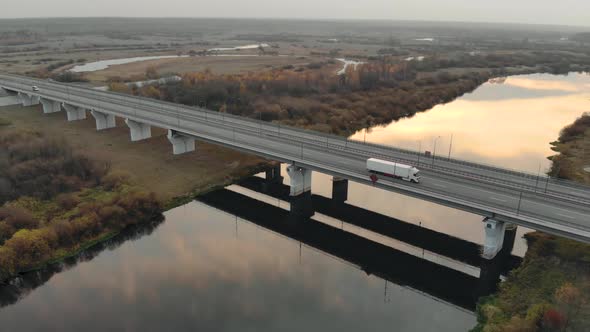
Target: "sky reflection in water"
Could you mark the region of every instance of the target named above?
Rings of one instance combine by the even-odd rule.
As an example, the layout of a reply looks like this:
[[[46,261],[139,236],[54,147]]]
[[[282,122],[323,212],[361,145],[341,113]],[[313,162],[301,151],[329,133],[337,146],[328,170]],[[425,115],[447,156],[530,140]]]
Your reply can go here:
[[[339,330],[460,331],[472,328],[476,317],[408,289],[389,284],[385,293],[385,282],[343,262],[306,247],[300,248],[298,243],[227,214],[195,202],[168,212],[166,221],[151,235],[132,242],[126,242],[114,251],[104,251],[97,258],[55,275],[46,283],[15,304],[0,309],[1,328],[8,331],[27,330],[103,331],[107,330],[148,331],[170,330],[263,331]],[[486,84],[474,92],[451,103],[371,131],[366,140],[416,149],[421,139],[423,150],[433,150],[433,139],[438,135],[437,154],[448,154],[450,135],[454,135],[452,156],[537,172],[539,166],[548,167],[549,143],[556,139],[560,130],[590,108],[590,76],[577,74],[566,77],[531,75],[508,78],[504,84]],[[350,183],[349,203],[478,243],[482,243],[483,233],[481,217],[362,185]],[[331,185],[330,176],[313,173],[313,192],[330,197]],[[523,240],[518,240],[514,251],[522,255],[526,249]],[[365,133],[359,132],[354,137],[362,140]],[[519,228],[519,237],[527,230]]]
[[[367,274],[357,268],[304,246],[300,251],[299,243],[273,233],[228,214],[195,202],[166,213],[167,219],[152,235],[133,242],[127,242],[115,251],[105,251],[89,263],[83,263],[70,270],[57,274],[44,285],[16,304],[0,309],[0,321],[7,330],[78,330],[93,331],[116,330],[145,331],[168,330],[265,331],[337,330],[348,331],[371,330],[390,330],[393,325],[399,331],[453,331],[466,330],[474,324],[475,318],[471,315],[413,291],[389,283],[385,296],[385,281]]]
[[[453,134],[452,157],[471,160],[537,173],[541,164],[541,172],[550,167],[550,161],[546,158],[552,154],[549,143],[556,140],[561,129],[590,109],[590,74],[571,74],[567,76],[558,76],[543,74],[510,77],[502,84],[486,83],[474,92],[447,104],[435,106],[432,110],[416,114],[413,118],[403,119],[386,126],[370,129],[366,136],[366,141],[392,145],[417,150],[421,144],[422,151],[433,151],[436,139],[436,155],[448,156],[451,138]],[[364,130],[353,135],[354,139],[363,140],[365,135]]]

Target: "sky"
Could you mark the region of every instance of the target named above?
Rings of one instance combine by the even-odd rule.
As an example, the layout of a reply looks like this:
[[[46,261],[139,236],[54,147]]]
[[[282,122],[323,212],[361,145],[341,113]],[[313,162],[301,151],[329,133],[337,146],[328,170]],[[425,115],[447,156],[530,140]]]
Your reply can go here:
[[[0,18],[41,17],[89,17],[93,16],[156,17],[218,17],[261,18],[350,19],[374,19],[487,22],[571,25],[590,26],[590,1],[586,0],[407,0],[219,0],[91,0],[35,0],[15,1],[1,0],[0,5]]]

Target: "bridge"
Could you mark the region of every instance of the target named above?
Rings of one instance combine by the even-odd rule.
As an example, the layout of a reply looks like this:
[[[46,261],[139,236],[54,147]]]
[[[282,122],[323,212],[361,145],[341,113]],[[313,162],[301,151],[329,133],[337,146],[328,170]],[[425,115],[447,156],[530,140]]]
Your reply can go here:
[[[584,242],[590,243],[590,187],[570,182],[462,160],[424,155],[418,152],[362,142],[349,139],[213,111],[150,99],[74,86],[13,75],[0,75],[0,88],[16,94],[24,107],[42,103],[44,114],[66,110],[68,122],[85,119],[88,112],[95,118],[97,131],[115,127],[115,117],[123,117],[130,130],[130,140],[135,141],[151,138],[151,126],[167,129],[174,155],[194,151],[196,139],[220,145],[288,164],[287,172],[291,181],[291,213],[296,217],[307,218],[313,215],[311,200],[311,171],[317,171],[334,176],[333,187],[333,200],[346,201],[349,180],[414,197],[483,216],[485,236],[483,256],[491,260],[503,247],[505,231],[518,225]],[[422,178],[420,184],[411,184],[404,181],[380,179],[373,184],[366,169],[365,161],[371,157],[413,165],[420,169]],[[275,168],[266,174],[270,178],[280,178],[280,169]]]

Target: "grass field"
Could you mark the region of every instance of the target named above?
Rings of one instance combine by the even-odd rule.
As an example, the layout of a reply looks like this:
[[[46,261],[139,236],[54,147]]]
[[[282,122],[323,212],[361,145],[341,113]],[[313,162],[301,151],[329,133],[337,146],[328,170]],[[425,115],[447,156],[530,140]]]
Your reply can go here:
[[[212,187],[229,182],[234,178],[248,174],[266,161],[262,159],[198,141],[196,152],[176,156],[172,155],[172,148],[166,137],[166,131],[159,128],[152,128],[152,138],[139,142],[131,142],[129,138],[129,130],[122,120],[118,119],[116,128],[98,132],[95,128],[95,121],[89,113],[86,120],[67,123],[64,112],[43,114],[39,106],[27,107],[8,106],[0,108],[0,119],[10,125],[0,126],[1,131],[12,127],[40,131],[57,138],[63,137],[77,152],[83,153],[98,161],[111,163],[112,169],[128,172],[131,176],[132,181],[150,191],[156,192],[164,203],[176,197],[195,194]]]
[[[145,74],[146,70],[150,67],[155,67],[159,75],[165,75],[171,73],[180,73],[204,71],[208,69],[217,74],[235,74],[243,72],[264,70],[289,65],[299,65],[306,64],[314,60],[309,58],[301,59],[296,57],[286,56],[254,56],[250,57],[240,56],[225,56],[221,57],[209,56],[205,57],[197,56],[198,57],[175,58],[170,58],[136,62],[127,64],[112,66],[106,69],[94,72],[85,73],[86,78],[93,82],[104,82],[110,77],[119,77],[123,79],[128,79]]]

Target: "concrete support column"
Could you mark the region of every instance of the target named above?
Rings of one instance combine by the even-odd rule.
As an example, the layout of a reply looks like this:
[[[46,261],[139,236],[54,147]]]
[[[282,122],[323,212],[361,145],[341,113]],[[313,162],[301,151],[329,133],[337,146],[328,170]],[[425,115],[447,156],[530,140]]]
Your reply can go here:
[[[173,130],[168,130],[168,134],[167,137],[170,142],[173,146],[173,155],[177,155],[193,151],[195,150],[195,138],[179,133]]]
[[[84,108],[71,105],[64,103],[63,106],[66,111],[67,115],[67,120],[70,121],[74,121],[86,119],[86,109]]]
[[[267,182],[272,183],[282,183],[283,179],[281,175],[281,165],[279,164],[273,166],[265,171],[265,178]]]
[[[346,179],[341,178],[337,177],[333,177],[332,182],[332,199],[334,202],[343,203],[348,199],[348,180]]]
[[[294,217],[298,219],[307,219],[314,215],[314,212],[312,204],[311,185],[312,172],[310,170],[297,166],[291,165],[287,168],[287,172],[290,178],[291,214]]]
[[[39,96],[31,95],[24,93],[20,92],[19,91],[17,96],[22,105],[26,107],[27,106],[38,105],[39,103]]]
[[[280,188],[283,183],[283,177],[281,174],[281,164],[277,164],[272,166],[271,168],[265,170],[265,180],[262,185],[263,191],[267,193],[280,193]]]
[[[62,111],[61,110],[61,102],[48,99],[44,98],[40,98],[40,101],[43,107],[43,112],[46,114],[54,113]]]
[[[476,294],[476,298],[489,295],[497,291],[498,285],[500,283],[500,279],[502,268],[506,260],[506,256],[500,255],[492,259],[488,259],[482,258],[480,266],[480,275],[478,285],[478,289]]]
[[[502,254],[506,256],[512,255],[511,254],[514,247],[515,239],[516,239],[517,225],[508,223],[505,228],[505,233],[502,248]]]
[[[151,126],[147,124],[128,119],[126,119],[125,122],[130,129],[131,142],[132,141],[138,141],[150,138],[151,136]]]
[[[506,225],[504,222],[499,221],[489,218],[484,218],[485,236],[485,240],[482,257],[486,259],[493,259],[503,247],[506,227]]]
[[[100,112],[95,110],[91,110],[91,115],[95,118],[96,122],[96,129],[98,130],[102,130],[106,129],[113,128],[116,126],[115,120],[115,116],[111,114]]]

